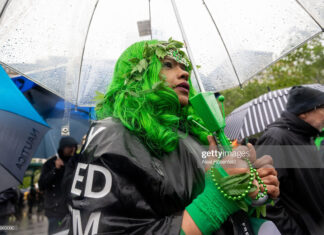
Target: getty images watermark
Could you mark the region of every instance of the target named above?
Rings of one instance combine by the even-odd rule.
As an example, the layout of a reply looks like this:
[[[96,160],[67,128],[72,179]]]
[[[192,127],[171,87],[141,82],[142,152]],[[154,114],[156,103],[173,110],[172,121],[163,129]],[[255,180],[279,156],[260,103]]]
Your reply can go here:
[[[0,231],[12,231],[17,230],[17,227],[13,225],[0,225]]]
[[[235,158],[241,159],[249,156],[249,152],[248,150],[244,151],[225,151],[211,150],[209,151],[202,151],[202,163],[205,164],[213,164],[217,162],[217,163],[222,164],[236,164],[236,160]],[[229,159],[223,159],[224,157],[228,156],[231,155],[231,158]]]

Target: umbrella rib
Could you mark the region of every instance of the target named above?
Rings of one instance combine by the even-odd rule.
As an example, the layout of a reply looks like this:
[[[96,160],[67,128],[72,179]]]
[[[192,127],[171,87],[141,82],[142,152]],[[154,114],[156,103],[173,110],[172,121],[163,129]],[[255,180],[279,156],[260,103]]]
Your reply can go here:
[[[230,62],[235,74],[237,79],[239,83],[239,85],[242,89],[242,84],[238,75],[237,71],[235,67],[232,59],[228,49],[223,38],[217,25],[207,5],[204,0],[202,0],[203,3],[213,23],[218,33],[218,35],[219,35],[226,52],[229,58]]]
[[[94,9],[92,13],[91,17],[89,21],[88,27],[86,33],[84,44],[83,49],[82,47],[81,61],[79,70],[79,74],[77,90],[76,103],[75,101],[76,107],[78,104],[79,92],[80,86],[81,72],[83,64],[83,59],[85,51],[85,49],[86,45],[89,32],[91,23],[92,23],[93,17],[97,7],[99,0],[97,0],[96,5],[95,3]]]
[[[1,18],[5,11],[8,5],[9,1],[10,0],[7,0],[3,7],[1,12],[0,13],[0,18]]]
[[[10,170],[1,163],[0,162],[0,166],[4,168],[9,174],[19,182],[22,183],[22,181],[15,176]]]
[[[188,55],[192,63],[192,65],[196,80],[201,92],[205,92],[205,90],[199,74],[197,68],[195,61],[192,54],[191,49],[189,45],[189,41],[188,40],[185,32],[183,26],[175,1],[176,0],[171,0],[171,1],[176,18],[185,44],[186,50],[187,48]]]
[[[311,13],[302,5],[303,4],[298,1],[300,0],[296,0],[297,4],[312,18],[316,24],[320,27],[323,32],[324,30],[324,29],[321,25],[312,15],[313,14],[309,14]]]
[[[152,30],[151,15],[151,0],[148,0],[149,4],[149,15],[150,29],[150,38],[152,41]]]

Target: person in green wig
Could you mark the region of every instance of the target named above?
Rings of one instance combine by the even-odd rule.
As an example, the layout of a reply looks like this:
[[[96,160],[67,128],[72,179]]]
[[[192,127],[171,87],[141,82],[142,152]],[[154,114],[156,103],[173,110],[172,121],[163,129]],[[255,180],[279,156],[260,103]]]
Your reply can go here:
[[[249,197],[256,197],[258,183],[254,178],[253,168],[249,167],[246,161],[238,158],[233,161],[215,166],[205,174],[204,160],[208,149],[215,150],[216,142],[202,126],[203,122],[196,114],[189,102],[189,98],[196,94],[190,79],[192,67],[187,55],[181,50],[183,43],[169,39],[169,41],[143,41],[135,43],[125,50],[116,63],[113,78],[105,95],[98,96],[99,101],[96,107],[96,113],[99,121],[93,123],[87,135],[87,139],[79,159],[69,166],[70,170],[66,175],[70,210],[71,214],[70,234],[133,234],[210,234],[214,232],[221,234],[231,234],[234,228],[228,217],[240,210],[240,202],[249,204]],[[276,198],[279,193],[277,176],[269,156],[256,160],[254,148],[250,145],[246,147],[240,146],[240,151],[246,153],[250,163],[259,169],[255,170],[263,181],[260,191],[267,192],[271,198]],[[214,183],[216,175],[223,177],[240,175],[240,177],[247,175],[246,191],[234,199]],[[224,157],[224,160],[233,160],[234,154]],[[240,182],[235,182],[236,178],[232,178],[232,184],[240,186]]]

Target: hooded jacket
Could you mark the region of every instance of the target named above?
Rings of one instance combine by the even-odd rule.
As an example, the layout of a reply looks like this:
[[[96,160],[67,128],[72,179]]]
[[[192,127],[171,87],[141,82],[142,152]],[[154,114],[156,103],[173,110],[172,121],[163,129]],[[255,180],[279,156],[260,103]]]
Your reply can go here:
[[[274,221],[282,234],[323,234],[324,228],[324,202],[323,198],[324,194],[324,170],[321,158],[314,143],[314,139],[319,133],[319,131],[306,122],[296,116],[295,114],[285,111],[279,119],[268,127],[257,143],[257,151],[259,156],[266,154],[271,155],[278,173],[278,178],[280,182],[280,196],[274,207],[267,207],[267,218]]]
[[[66,196],[62,189],[62,181],[64,176],[65,166],[69,160],[68,158],[62,156],[63,152],[63,148],[67,146],[76,146],[77,142],[73,138],[69,137],[63,137],[60,141],[58,150],[58,154],[65,164],[58,170],[55,166],[55,162],[58,156],[53,156],[46,161],[43,165],[41,175],[38,182],[40,190],[44,192],[44,201],[45,215],[49,217],[63,218],[68,212],[65,204]]]

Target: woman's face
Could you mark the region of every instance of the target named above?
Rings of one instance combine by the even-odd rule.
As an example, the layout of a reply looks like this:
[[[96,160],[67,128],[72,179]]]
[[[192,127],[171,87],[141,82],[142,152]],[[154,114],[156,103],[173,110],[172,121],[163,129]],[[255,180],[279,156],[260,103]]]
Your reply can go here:
[[[160,71],[160,75],[164,75],[166,77],[166,81],[169,85],[169,87],[173,89],[176,93],[178,96],[181,106],[185,106],[188,105],[189,95],[189,89],[190,89],[188,81],[189,77],[189,73],[186,70],[186,69],[185,65],[179,63],[172,58],[167,56],[162,61],[162,67]]]

